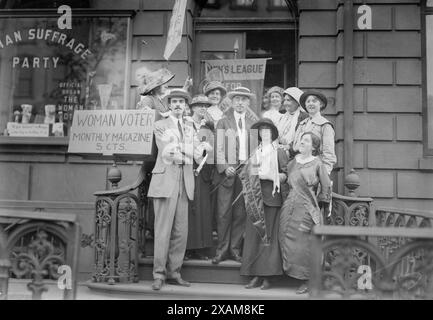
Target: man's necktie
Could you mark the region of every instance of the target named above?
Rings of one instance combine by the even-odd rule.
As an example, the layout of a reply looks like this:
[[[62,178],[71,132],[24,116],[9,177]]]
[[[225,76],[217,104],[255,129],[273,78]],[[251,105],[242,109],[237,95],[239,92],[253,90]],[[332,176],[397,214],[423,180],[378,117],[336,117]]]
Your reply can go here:
[[[178,120],[178,129],[180,133],[181,140],[183,140],[183,131],[182,127],[180,123],[181,120]]]
[[[242,120],[243,119],[239,118],[238,123],[239,128],[242,132],[243,127],[242,124]]]

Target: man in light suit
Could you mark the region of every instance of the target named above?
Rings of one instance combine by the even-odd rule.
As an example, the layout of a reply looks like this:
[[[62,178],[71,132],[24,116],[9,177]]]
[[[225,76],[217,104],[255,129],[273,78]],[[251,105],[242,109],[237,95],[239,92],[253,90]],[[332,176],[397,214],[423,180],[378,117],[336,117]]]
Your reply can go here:
[[[232,100],[232,107],[217,124],[217,162],[216,166],[217,170],[215,177],[214,183],[219,186],[217,192],[217,213],[218,245],[215,258],[214,256],[212,263],[217,264],[231,256],[236,261],[241,262],[241,247],[243,235],[245,229],[246,215],[244,199],[242,195],[238,198],[242,191],[242,184],[235,169],[238,165],[249,158],[249,131],[253,122],[247,115],[247,110],[250,105],[251,99],[254,96],[248,88],[240,87],[235,90],[228,93],[228,97]]]
[[[207,142],[200,143],[190,122],[184,122],[183,116],[185,111],[186,105],[191,100],[189,95],[184,89],[173,89],[166,97],[170,110],[170,116],[154,123],[154,132],[158,153],[149,188],[148,196],[153,198],[155,213],[155,225],[153,281],[152,289],[160,290],[165,281],[176,285],[189,286],[191,284],[181,278],[180,272],[186,248],[188,229],[188,199],[193,201],[194,189],[193,158],[200,163],[204,149],[209,152],[213,149]]]

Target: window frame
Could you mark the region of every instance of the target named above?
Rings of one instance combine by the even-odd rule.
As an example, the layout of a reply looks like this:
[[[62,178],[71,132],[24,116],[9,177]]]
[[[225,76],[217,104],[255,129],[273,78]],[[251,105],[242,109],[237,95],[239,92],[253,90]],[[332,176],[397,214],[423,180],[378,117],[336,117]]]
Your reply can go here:
[[[89,9],[77,9],[73,9],[73,18],[89,18],[104,17],[127,18],[127,44],[125,58],[125,68],[126,66],[124,84],[124,108],[129,108],[131,99],[130,94],[131,79],[130,74],[131,70],[132,34],[132,20],[136,13],[136,10],[111,10]],[[52,136],[48,137],[15,137],[0,135],[0,152],[4,149],[9,149],[9,146],[18,145],[25,145],[36,146],[63,146],[67,147],[69,143],[69,136],[63,137],[56,137]],[[0,9],[0,19],[17,18],[52,18],[60,16],[56,9],[44,9],[36,11],[32,9]]]
[[[423,156],[426,157],[433,157],[433,148],[428,147],[429,142],[428,139],[428,107],[427,90],[428,92],[427,83],[427,37],[426,22],[427,16],[433,16],[433,7],[427,7],[427,0],[422,0],[421,7],[421,34],[422,40],[421,42],[422,58],[422,116]],[[431,125],[433,126],[433,122]],[[433,64],[433,58],[432,61]]]

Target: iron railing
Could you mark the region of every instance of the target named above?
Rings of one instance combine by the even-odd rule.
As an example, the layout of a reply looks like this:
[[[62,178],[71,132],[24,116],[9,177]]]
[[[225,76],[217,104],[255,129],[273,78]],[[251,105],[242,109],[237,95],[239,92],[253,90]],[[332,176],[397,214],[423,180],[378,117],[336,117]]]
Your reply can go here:
[[[80,228],[76,215],[49,213],[41,211],[33,212],[10,210],[1,210],[0,218],[0,299],[7,299],[9,278],[15,278],[32,280],[26,285],[32,294],[33,299],[38,300],[42,298],[43,292],[48,291],[47,281],[58,280],[63,273],[59,273],[65,267],[71,272],[66,274],[63,290],[63,299],[76,299],[76,277],[78,260]]]
[[[316,226],[313,231],[310,289],[312,298],[359,298],[376,299],[380,298],[391,299],[433,299],[433,229],[381,227]],[[406,240],[390,254],[379,247],[371,239],[382,237],[402,239]]]

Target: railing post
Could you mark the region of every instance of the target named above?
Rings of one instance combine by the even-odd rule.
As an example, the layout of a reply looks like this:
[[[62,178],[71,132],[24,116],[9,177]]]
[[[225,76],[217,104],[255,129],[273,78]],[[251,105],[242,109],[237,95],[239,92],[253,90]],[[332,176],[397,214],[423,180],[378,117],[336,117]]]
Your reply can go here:
[[[372,206],[373,198],[358,197],[354,191],[360,186],[360,181],[359,177],[353,168],[345,178],[344,184],[348,191],[347,195],[345,196],[335,193],[333,193],[332,198],[331,215],[326,220],[326,224],[330,225],[363,226],[375,226],[375,214]]]
[[[321,289],[322,269],[322,260],[323,252],[322,254],[321,244],[322,240],[320,235],[315,234],[314,229],[313,229],[311,245],[311,267],[309,284],[310,290],[310,297],[314,299],[319,298],[319,294]]]
[[[110,181],[112,190],[94,193],[97,195],[95,211],[95,244],[94,248],[95,258],[95,268],[92,276],[92,280],[98,282],[107,282],[112,285],[117,282],[138,282],[138,238],[139,222],[142,210],[140,200],[133,194],[129,192],[123,192],[118,188],[118,184],[123,177],[115,162],[108,172],[108,180]]]
[[[9,258],[9,253],[6,248],[7,247],[6,242],[7,244],[7,240],[3,230],[2,226],[0,226],[0,300],[6,300],[7,298],[8,291],[9,273],[9,269],[11,268],[11,264]]]

